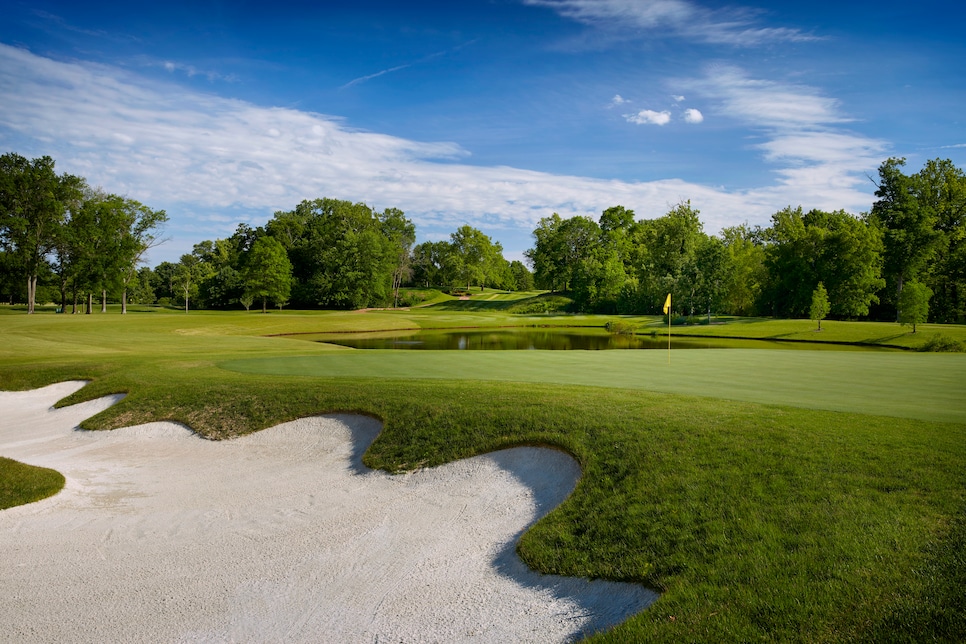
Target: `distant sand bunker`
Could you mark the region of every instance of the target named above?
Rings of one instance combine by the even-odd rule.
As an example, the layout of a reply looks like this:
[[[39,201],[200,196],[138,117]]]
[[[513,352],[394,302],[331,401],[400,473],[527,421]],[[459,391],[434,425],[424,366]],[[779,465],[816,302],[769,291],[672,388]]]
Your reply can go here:
[[[360,456],[382,428],[378,421],[356,415],[305,418],[231,441],[207,442],[174,423],[155,423],[108,432],[76,431],[77,423],[115,403],[114,396],[54,411],[51,404],[84,386],[72,381],[28,392],[0,392],[0,455],[62,471],[68,482],[62,493],[38,503],[0,511],[0,544],[4,561],[0,622],[11,641],[256,641],[357,642],[388,641],[565,641],[614,625],[653,602],[657,595],[638,585],[541,575],[528,570],[513,549],[522,531],[569,495],[580,475],[574,460],[550,449],[515,448],[397,477],[363,467]]]

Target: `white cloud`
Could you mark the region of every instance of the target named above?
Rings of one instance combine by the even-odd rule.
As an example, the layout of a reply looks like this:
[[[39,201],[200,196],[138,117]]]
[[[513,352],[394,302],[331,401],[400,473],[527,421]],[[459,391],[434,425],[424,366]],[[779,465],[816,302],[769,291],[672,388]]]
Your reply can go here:
[[[744,71],[736,67],[724,65],[717,65],[709,68],[705,77],[697,80],[679,82],[707,96],[712,96],[721,103],[721,113],[768,128],[780,129],[836,126],[852,120],[839,113],[838,101],[824,96],[817,90],[811,87],[750,78]]]
[[[616,94],[611,101],[610,105],[611,107],[618,106],[629,103],[631,102],[623,98],[620,94]]]
[[[563,16],[588,24],[619,30],[644,30],[650,38],[654,34],[679,36],[702,42],[740,46],[753,46],[771,42],[804,41],[815,40],[815,37],[790,28],[768,28],[756,26],[758,12],[745,8],[710,10],[688,0],[524,0],[525,4],[552,8]]]
[[[667,111],[658,112],[646,109],[634,114],[630,114],[624,115],[627,121],[636,124],[650,124],[662,126],[670,122],[671,118],[671,113]]]
[[[527,247],[534,224],[548,214],[597,216],[607,207],[622,203],[644,217],[659,216],[678,201],[689,199],[700,210],[708,232],[739,222],[764,223],[773,212],[788,204],[859,210],[868,208],[870,190],[857,190],[855,174],[878,166],[871,159],[883,144],[850,133],[818,130],[807,123],[843,121],[834,112],[818,109],[811,121],[800,116],[769,121],[791,125],[766,127],[771,135],[761,149],[766,158],[777,164],[777,184],[731,191],[672,178],[641,183],[552,174],[503,166],[483,167],[459,163],[469,152],[450,142],[420,142],[351,128],[336,117],[284,108],[264,107],[143,79],[120,69],[87,63],[63,63],[0,44],[0,147],[29,156],[52,155],[61,170],[84,176],[93,184],[133,197],[155,208],[165,208],[171,220],[166,235],[173,238],[152,261],[175,258],[199,241],[229,235],[235,221],[261,225],[275,210],[290,210],[301,200],[326,196],[405,210],[424,238],[470,223],[502,242],[510,255]],[[757,124],[759,111],[785,113],[774,97],[795,92],[785,88],[718,74],[692,84],[733,117]],[[672,113],[646,110],[630,117],[642,123],[668,123]],[[817,108],[830,108],[827,101],[817,100]],[[822,98],[806,91],[804,98]]]
[[[685,97],[681,95],[672,95],[672,97],[674,101],[679,103],[684,101]]]
[[[682,116],[683,120],[688,123],[697,124],[703,122],[704,118],[703,114],[698,110],[694,108],[690,108],[685,110]]]
[[[755,146],[763,152],[765,160],[784,166],[776,169],[779,184],[767,190],[776,195],[789,194],[788,203],[820,208],[861,210],[869,208],[869,203],[862,204],[860,197],[868,181],[865,175],[879,165],[888,148],[884,141],[867,137],[843,128],[853,120],[840,113],[837,101],[823,95],[813,87],[753,79],[738,68],[726,66],[711,67],[704,79],[681,83],[719,104],[719,113],[760,131],[766,140]]]

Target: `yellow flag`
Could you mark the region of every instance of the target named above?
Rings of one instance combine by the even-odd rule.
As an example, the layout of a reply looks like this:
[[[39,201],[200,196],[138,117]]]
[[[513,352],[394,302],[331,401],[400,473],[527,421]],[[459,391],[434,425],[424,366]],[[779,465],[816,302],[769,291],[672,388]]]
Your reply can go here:
[[[669,293],[663,308],[663,312],[664,314],[668,314],[671,306],[671,294]]]

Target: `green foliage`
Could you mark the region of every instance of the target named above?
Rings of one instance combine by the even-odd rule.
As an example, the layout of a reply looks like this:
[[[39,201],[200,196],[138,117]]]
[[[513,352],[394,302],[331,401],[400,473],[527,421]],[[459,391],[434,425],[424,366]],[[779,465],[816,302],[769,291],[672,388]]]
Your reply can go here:
[[[746,225],[722,229],[722,242],[728,251],[730,270],[727,274],[725,294],[721,309],[735,315],[750,316],[758,313],[762,290],[769,276],[765,267],[765,251],[760,239],[760,233]]]
[[[280,308],[287,302],[290,295],[292,279],[292,266],[283,246],[277,239],[265,236],[257,239],[248,252],[243,280],[243,294],[262,299],[262,313],[266,312],[266,300],[271,300]]]
[[[913,177],[914,181],[916,198],[921,207],[931,214],[938,237],[933,248],[932,258],[925,267],[922,280],[933,292],[930,308],[930,318],[935,322],[953,323],[966,321],[966,174],[949,160],[934,159],[927,162],[921,171]]]
[[[901,169],[905,164],[905,158],[891,158],[879,166],[880,180],[875,194],[878,199],[872,206],[871,218],[884,234],[884,264],[883,273],[891,292],[890,300],[899,311],[898,300],[905,282],[919,279],[923,271],[934,255],[940,237],[936,228],[936,214],[919,199],[917,193],[916,179],[902,173]]]
[[[510,271],[512,278],[512,290],[521,291],[530,291],[534,289],[534,280],[533,275],[527,267],[523,263],[518,260],[513,260],[510,264]]]
[[[818,330],[821,330],[821,322],[828,314],[831,308],[826,290],[823,283],[819,282],[812,295],[812,299],[810,309],[810,319],[818,322]]]
[[[853,318],[868,314],[870,304],[877,300],[877,292],[885,285],[880,277],[882,242],[877,228],[842,211],[830,212],[815,210],[803,214],[801,208],[786,208],[773,216],[772,225],[765,233],[767,242],[765,249],[769,278],[766,296],[776,317],[802,317],[808,312],[814,283],[822,282],[827,290],[832,307],[830,313],[838,317]]]
[[[286,251],[292,264],[294,283],[291,294],[293,305],[301,307],[321,307],[353,309],[392,304],[395,287],[399,285],[408,270],[408,249],[414,237],[413,225],[396,209],[389,209],[379,215],[365,204],[323,198],[312,201],[302,201],[292,212],[276,212],[264,231],[267,235],[278,240]]]
[[[899,296],[899,310],[898,315],[900,323],[905,326],[911,324],[915,334],[917,324],[923,323],[928,319],[929,301],[932,295],[932,290],[917,281],[910,281],[905,283]]]
[[[926,352],[948,352],[953,353],[966,352],[966,344],[960,341],[941,333],[935,334],[918,348],[919,351]]]
[[[34,312],[39,276],[48,270],[48,257],[57,247],[67,212],[76,208],[80,201],[85,184],[82,178],[70,175],[57,175],[54,169],[55,161],[47,155],[30,161],[14,152],[0,156],[0,244],[9,255],[6,264],[27,281],[27,297],[28,313]]]
[[[482,291],[487,284],[495,285],[502,280],[506,262],[502,254],[502,245],[492,242],[489,236],[470,226],[464,225],[450,235],[450,250],[446,256],[451,266],[450,271],[457,281],[454,285],[465,285],[467,290],[476,284]]]

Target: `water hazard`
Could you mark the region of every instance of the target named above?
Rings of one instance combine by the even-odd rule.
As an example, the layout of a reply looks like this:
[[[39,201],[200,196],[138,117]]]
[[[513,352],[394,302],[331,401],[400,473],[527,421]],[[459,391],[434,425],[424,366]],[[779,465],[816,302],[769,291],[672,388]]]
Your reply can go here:
[[[644,335],[626,335],[612,334],[601,328],[491,328],[487,329],[459,329],[358,333],[301,334],[295,338],[362,349],[431,350],[604,350],[627,349],[668,349],[667,337]],[[764,348],[806,349],[831,348],[840,350],[863,349],[855,346],[823,346],[816,343],[792,343],[763,340],[741,340],[691,337],[687,338],[672,338],[671,349]]]

